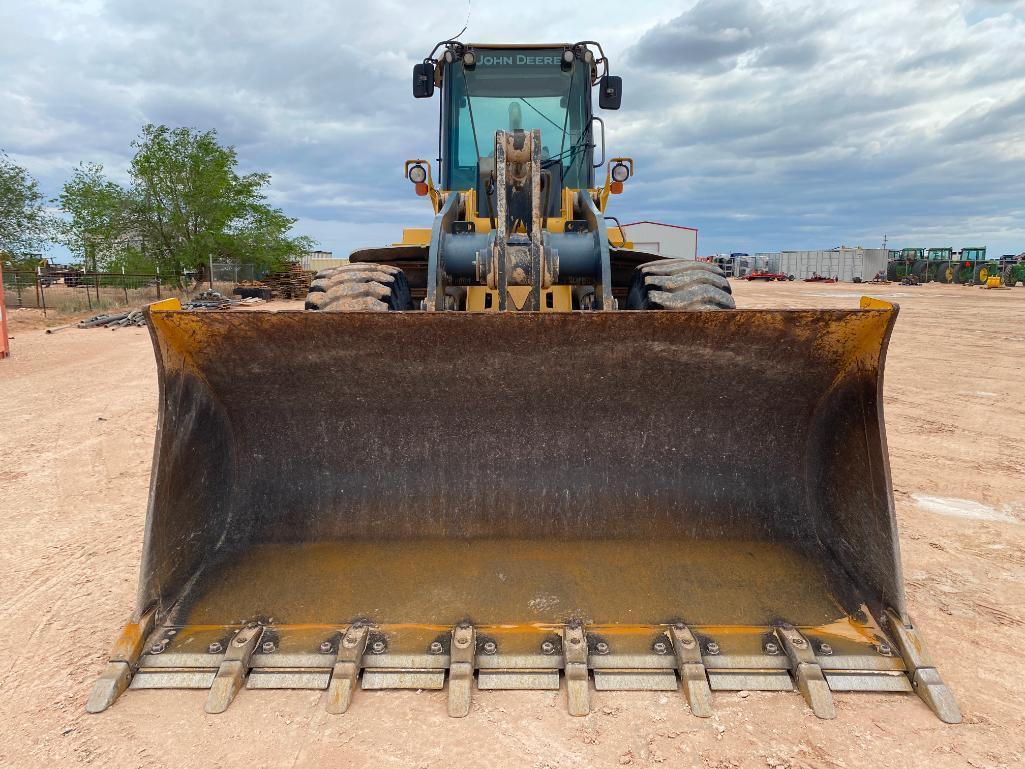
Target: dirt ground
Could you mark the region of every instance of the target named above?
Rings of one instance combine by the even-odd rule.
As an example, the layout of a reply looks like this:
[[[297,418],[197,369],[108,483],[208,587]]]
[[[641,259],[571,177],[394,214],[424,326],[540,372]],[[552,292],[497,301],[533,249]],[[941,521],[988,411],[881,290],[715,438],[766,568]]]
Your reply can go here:
[[[116,632],[132,611],[140,556],[156,411],[155,367],[146,329],[68,329],[47,335],[35,311],[11,312],[12,357],[0,366],[0,766],[249,767],[575,767],[634,766],[759,767],[1005,767],[1025,764],[1025,669],[1021,663],[1025,625],[1025,288],[1001,292],[935,284],[920,287],[739,283],[734,289],[741,307],[853,307],[863,292],[902,304],[886,367],[884,406],[911,613],[966,715],[961,726],[944,726],[914,695],[836,694],[838,719],[820,722],[797,693],[715,693],[713,719],[692,718],[680,693],[592,693],[593,714],[582,719],[567,716],[563,692],[476,692],[468,719],[448,719],[444,692],[359,692],[346,716],[326,715],[317,692],[243,691],[224,715],[203,714],[204,691],[130,692],[103,715],[87,715],[82,707]]]

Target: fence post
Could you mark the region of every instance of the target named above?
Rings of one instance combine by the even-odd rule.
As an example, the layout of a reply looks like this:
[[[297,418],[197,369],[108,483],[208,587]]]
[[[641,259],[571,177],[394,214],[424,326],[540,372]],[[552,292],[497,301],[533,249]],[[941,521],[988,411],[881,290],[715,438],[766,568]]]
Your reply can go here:
[[[87,304],[90,312],[92,308],[92,303],[89,286],[87,281],[85,272],[83,270],[82,283],[86,290]]]
[[[45,300],[45,291],[41,279],[41,267],[37,266],[36,273],[37,299],[37,305],[41,304],[44,316],[45,318],[47,316],[47,312]]]
[[[0,360],[10,356],[7,323],[7,314],[5,302],[3,274],[2,265],[0,265]]]
[[[100,304],[100,291],[99,274],[94,261],[94,279],[96,296],[96,300],[98,305]]]
[[[209,286],[210,290],[213,290],[213,268],[212,253],[208,255],[209,261]]]
[[[159,266],[158,264],[156,267],[157,297],[159,301],[161,297],[161,282]]]
[[[123,289],[125,300],[126,307],[128,303],[127,282],[124,265],[122,263],[121,268],[123,279]]]

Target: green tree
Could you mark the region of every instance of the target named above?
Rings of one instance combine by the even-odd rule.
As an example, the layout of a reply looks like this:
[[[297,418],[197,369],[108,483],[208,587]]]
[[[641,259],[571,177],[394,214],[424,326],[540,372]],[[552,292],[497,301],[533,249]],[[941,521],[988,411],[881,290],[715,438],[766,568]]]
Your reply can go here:
[[[314,244],[309,238],[289,236],[289,231],[296,221],[267,203],[265,189],[271,179],[267,173],[237,174],[237,153],[233,147],[220,145],[215,131],[198,131],[194,129],[147,125],[133,145],[137,151],[130,166],[139,210],[140,231],[148,252],[176,273],[205,265],[210,257],[263,267],[277,266],[310,250]]]
[[[258,268],[274,268],[311,250],[314,244],[309,238],[289,234],[296,220],[268,204],[265,190],[271,178],[267,173],[238,174],[236,149],[219,144],[215,131],[147,125],[132,145],[136,152],[129,168],[131,183],[124,187],[106,178],[102,165],[81,164],[64,188],[58,202],[68,219],[61,238],[88,265],[110,270],[147,271],[158,265],[164,274],[181,277],[185,270],[202,270],[209,260],[252,264]]]
[[[38,183],[26,170],[13,162],[6,153],[0,150],[0,252],[5,269],[34,269],[39,258],[34,252],[40,251],[51,238],[51,219],[45,208],[45,199],[38,189]]]
[[[83,163],[76,168],[71,179],[66,182],[57,201],[67,218],[59,230],[59,240],[80,258],[86,269],[117,270],[131,259],[133,270],[152,272],[155,262],[142,256],[138,203],[132,190],[121,186],[106,177],[101,164]]]

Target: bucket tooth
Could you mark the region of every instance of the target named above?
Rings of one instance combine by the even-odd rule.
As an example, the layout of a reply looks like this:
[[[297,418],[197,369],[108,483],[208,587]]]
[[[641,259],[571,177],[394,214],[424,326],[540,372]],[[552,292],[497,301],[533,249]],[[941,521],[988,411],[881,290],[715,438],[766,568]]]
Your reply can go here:
[[[327,690],[326,711],[333,714],[343,714],[349,707],[362,664],[362,660],[369,636],[369,629],[364,625],[352,625],[346,631],[339,643],[336,660]]]
[[[683,624],[677,624],[670,627],[670,636],[674,649],[682,687],[693,715],[704,718],[711,717],[712,713],[710,686],[698,643],[690,630]]]
[[[585,716],[589,714],[588,663],[588,649],[583,627],[578,625],[564,627],[563,635],[564,670],[567,685],[568,705],[568,710],[571,715],[578,716]]]
[[[776,634],[780,639],[791,662],[794,678],[801,693],[816,716],[823,719],[832,719],[837,716],[829,687],[815,654],[808,640],[795,628],[788,625],[776,629]]]
[[[961,711],[950,689],[943,681],[939,673],[933,664],[922,639],[911,623],[905,624],[897,613],[891,609],[884,613],[887,623],[892,631],[899,651],[904,660],[914,690],[918,695],[944,723],[956,724],[962,721]]]
[[[474,672],[476,637],[474,627],[468,624],[461,624],[453,628],[450,655],[448,712],[451,717],[465,717],[470,712],[471,698],[471,690]]]
[[[138,622],[130,622],[125,625],[113,647],[106,667],[94,685],[86,705],[87,712],[94,713],[102,712],[112,705],[128,686],[134,673],[146,641],[153,628],[155,612],[151,610],[143,615]]]
[[[221,713],[226,710],[243,684],[245,677],[249,670],[251,657],[264,631],[263,626],[251,625],[243,628],[237,632],[230,642],[219,667],[209,692],[204,711],[211,714]]]

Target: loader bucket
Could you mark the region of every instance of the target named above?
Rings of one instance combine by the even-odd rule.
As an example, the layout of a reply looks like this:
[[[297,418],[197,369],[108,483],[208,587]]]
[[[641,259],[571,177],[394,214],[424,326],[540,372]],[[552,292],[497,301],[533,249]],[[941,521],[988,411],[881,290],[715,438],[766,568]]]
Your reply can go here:
[[[449,688],[449,713],[466,714],[472,688],[568,688],[570,712],[585,713],[590,680],[597,689],[682,689],[696,715],[710,714],[709,690],[799,688],[818,715],[832,715],[831,690],[909,691],[919,668],[930,670],[906,613],[881,409],[881,367],[897,308],[868,300],[863,310],[684,312],[462,313],[185,312],[158,306],[147,313],[159,370],[159,418],[137,610],[88,706],[101,711],[125,688],[209,688],[207,710],[222,711],[240,688],[326,688],[328,710],[343,711],[357,688]]]

